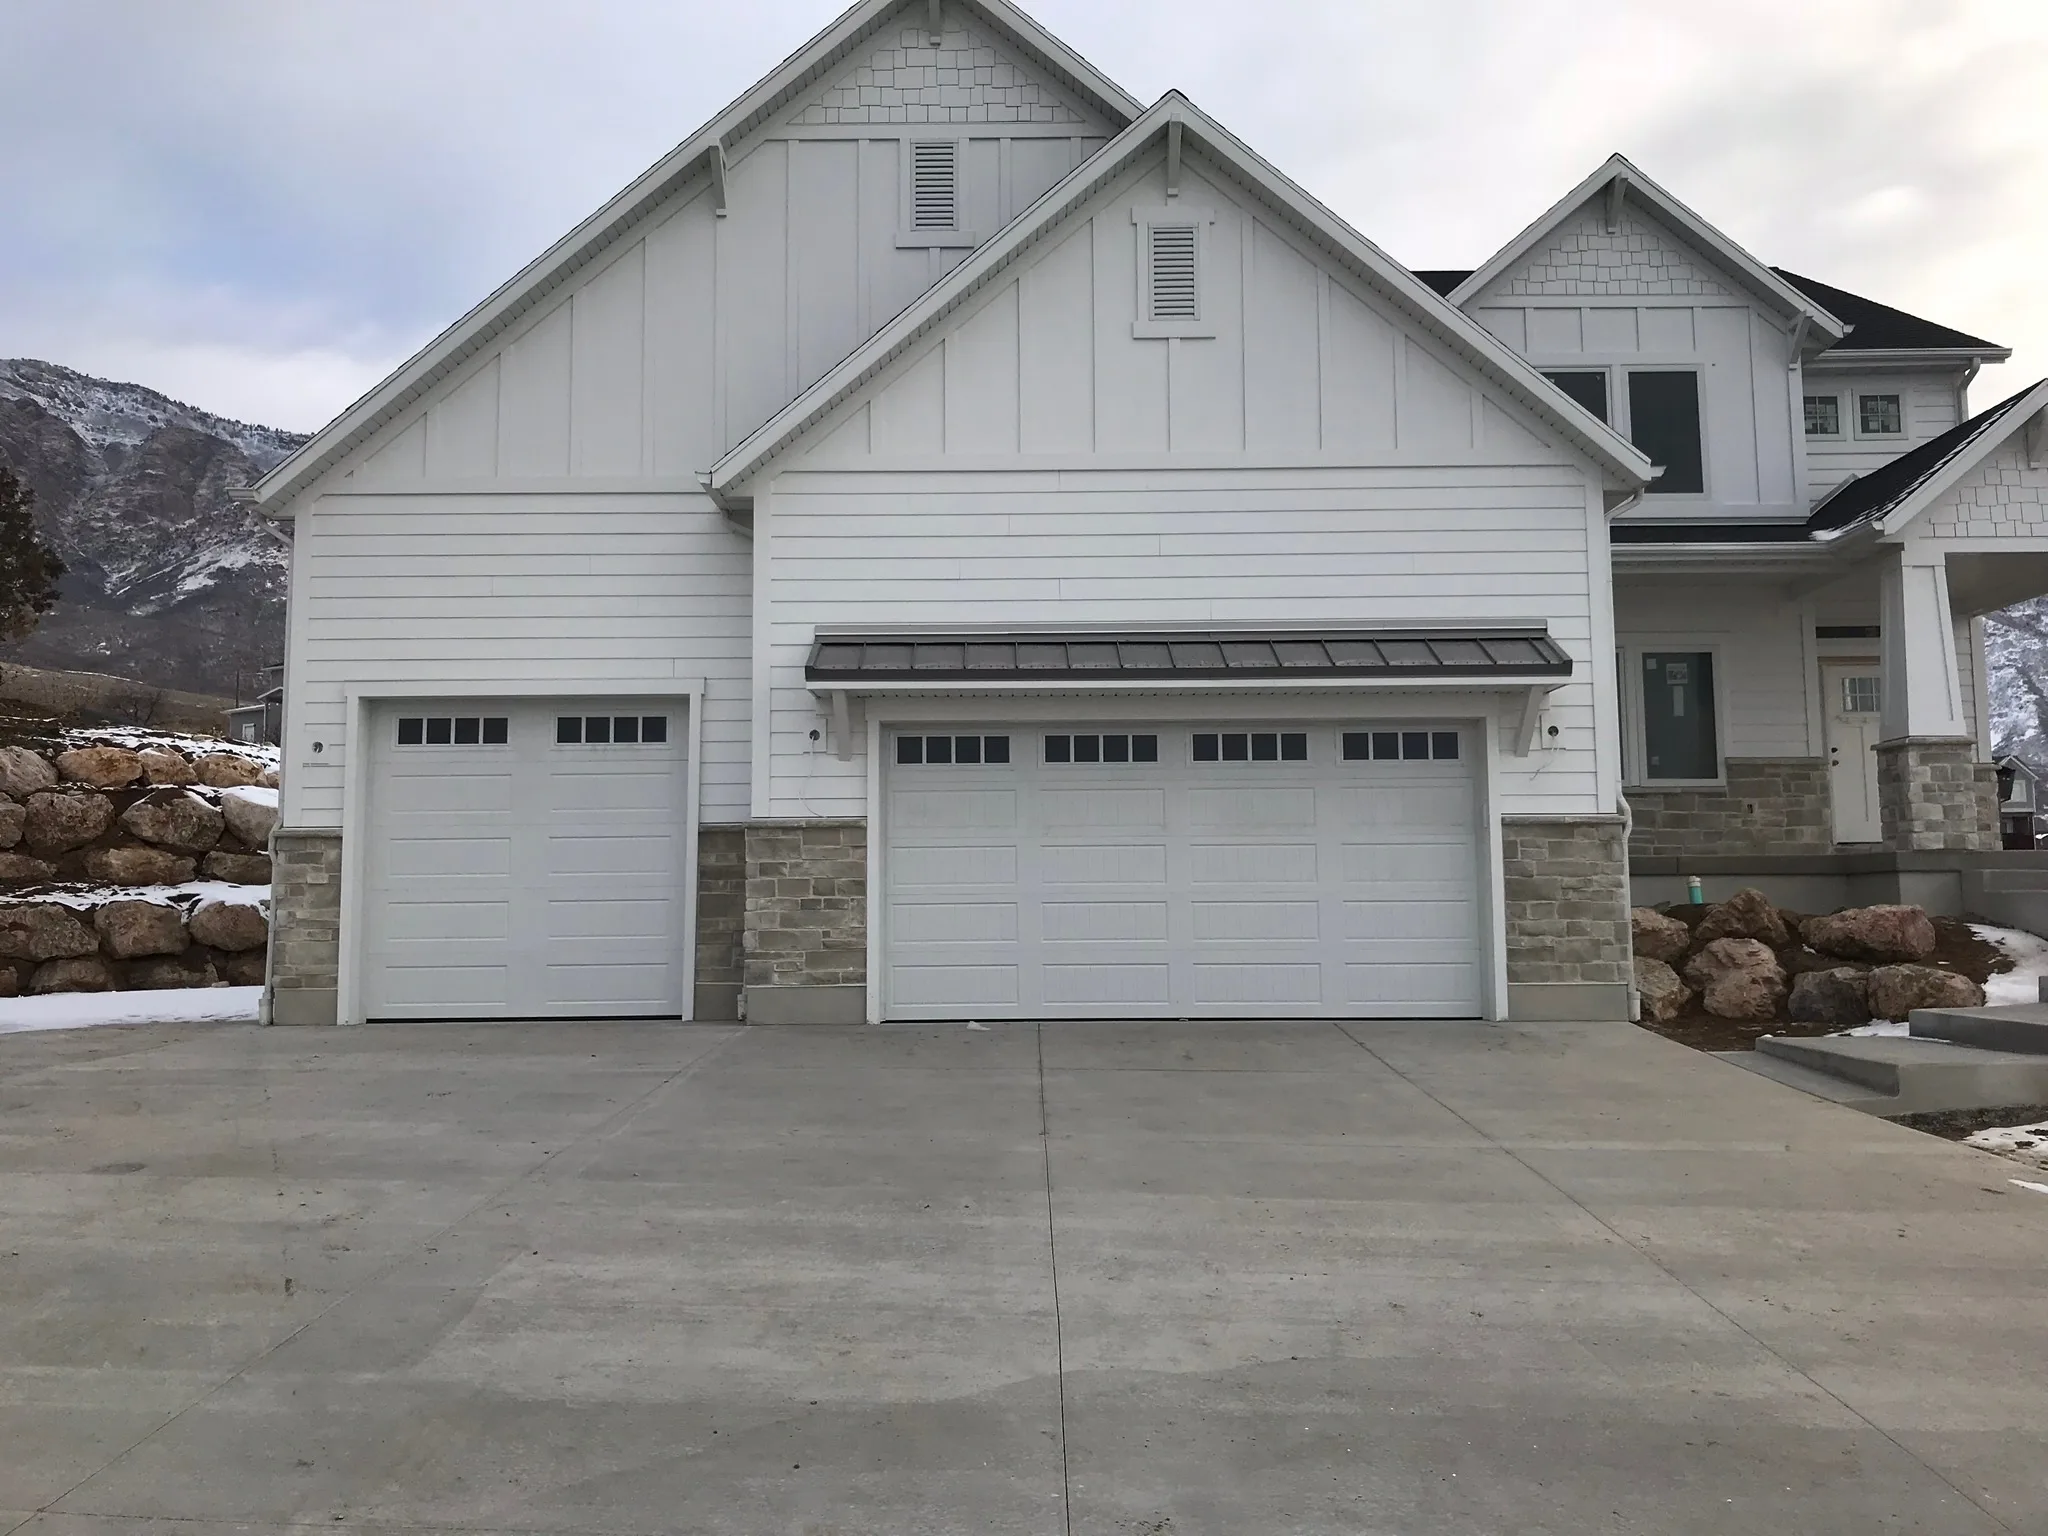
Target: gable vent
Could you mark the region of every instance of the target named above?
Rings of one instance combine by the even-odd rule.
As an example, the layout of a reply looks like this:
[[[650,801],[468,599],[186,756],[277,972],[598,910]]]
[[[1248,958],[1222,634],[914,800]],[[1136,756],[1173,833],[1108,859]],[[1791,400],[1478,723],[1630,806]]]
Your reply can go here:
[[[957,144],[950,142],[921,142],[912,144],[912,229],[951,230],[957,228]]]
[[[1199,320],[1196,229],[1191,225],[1153,225],[1150,230],[1150,318],[1155,321]]]

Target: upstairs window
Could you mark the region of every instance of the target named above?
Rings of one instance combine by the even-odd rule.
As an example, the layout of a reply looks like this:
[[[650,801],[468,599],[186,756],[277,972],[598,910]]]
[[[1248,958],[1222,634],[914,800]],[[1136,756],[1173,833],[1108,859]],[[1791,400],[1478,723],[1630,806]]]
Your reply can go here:
[[[1805,395],[1804,400],[1805,436],[1810,437],[1838,437],[1842,435],[1841,397],[1833,395]]]
[[[1904,435],[1902,398],[1898,393],[1886,394],[1866,394],[1858,396],[1858,433],[1865,437],[1895,437]]]
[[[1605,370],[1565,370],[1546,372],[1544,376],[1589,413],[1602,422],[1609,422],[1608,395],[1608,378]]]
[[[1650,495],[1701,494],[1705,489],[1698,374],[1691,370],[1634,370],[1628,376],[1630,441],[1664,471],[1647,489]]]
[[[913,230],[952,231],[958,229],[958,144],[952,141],[914,142],[911,147],[911,226]]]

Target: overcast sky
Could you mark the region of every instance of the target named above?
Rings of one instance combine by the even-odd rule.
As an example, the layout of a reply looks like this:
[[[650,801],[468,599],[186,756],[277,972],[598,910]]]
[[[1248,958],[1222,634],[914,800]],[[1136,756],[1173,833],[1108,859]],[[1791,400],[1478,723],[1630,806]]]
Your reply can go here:
[[[0,0],[0,356],[28,355],[139,383],[227,415],[305,430],[319,425],[708,118],[838,12],[827,0]],[[1985,405],[2048,370],[2048,11],[2045,0],[1519,0],[1027,0],[1037,17],[1143,101],[1177,86],[1395,256],[1415,266],[1474,266],[1617,148],[1763,259],[2016,347],[1972,392]]]

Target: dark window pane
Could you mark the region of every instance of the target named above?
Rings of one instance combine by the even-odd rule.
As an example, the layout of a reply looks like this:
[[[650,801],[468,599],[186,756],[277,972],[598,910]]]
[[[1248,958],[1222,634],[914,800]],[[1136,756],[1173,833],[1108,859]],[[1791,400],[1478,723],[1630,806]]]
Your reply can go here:
[[[557,717],[557,744],[580,744],[582,737],[582,721],[580,717]]]
[[[982,742],[980,737],[964,735],[954,738],[954,760],[956,764],[969,765],[979,765],[982,760]]]
[[[649,716],[640,718],[641,742],[658,744],[667,742],[667,720],[665,716]]]
[[[923,738],[915,736],[898,736],[897,741],[897,763],[903,765],[917,765],[923,763]]]
[[[634,716],[614,717],[612,724],[612,738],[615,743],[637,744],[639,737],[639,717]]]
[[[424,739],[424,720],[418,717],[409,717],[398,720],[397,741],[399,745],[420,745]]]
[[[1222,752],[1224,761],[1249,761],[1249,737],[1242,733],[1230,733],[1222,736]]]
[[[1344,760],[1351,761],[1368,760],[1371,756],[1371,741],[1370,734],[1366,732],[1344,732],[1342,738],[1342,755]]]
[[[1460,744],[1458,732],[1432,732],[1432,757],[1437,760],[1458,760],[1460,753]]]
[[[1865,435],[1900,435],[1903,431],[1901,396],[1893,394],[1859,396],[1859,431]]]
[[[482,743],[488,745],[502,745],[508,743],[508,719],[504,717],[485,717],[482,722]]]
[[[1103,761],[1107,763],[1126,763],[1130,761],[1130,738],[1124,734],[1104,735],[1102,742],[1102,751]]]
[[[1075,763],[1097,763],[1101,761],[1101,739],[1099,735],[1076,735],[1073,739],[1074,759]]]
[[[1158,736],[1149,734],[1135,735],[1131,738],[1132,750],[1132,761],[1138,763],[1156,763],[1158,759]]]
[[[481,738],[481,720],[477,717],[458,717],[453,722],[454,729],[453,740],[456,745],[477,745]]]
[[[1284,733],[1280,736],[1282,761],[1307,761],[1308,757],[1307,734],[1303,733]]]
[[[1006,736],[990,736],[983,739],[984,761],[989,764],[1005,765],[1010,762],[1010,739]]]
[[[1192,740],[1192,759],[1197,762],[1214,762],[1219,760],[1219,737],[1215,734],[1195,734]]]
[[[925,760],[928,765],[949,765],[952,761],[952,738],[948,736],[933,736],[925,739]]]
[[[1634,371],[1629,374],[1630,439],[1653,463],[1664,467],[1664,473],[1650,483],[1649,494],[1695,494],[1704,491],[1703,462],[1697,375],[1690,371]]]
[[[586,744],[609,744],[611,722],[610,717],[585,717],[584,728],[584,739]]]
[[[1255,761],[1277,761],[1279,757],[1279,739],[1277,733],[1256,733],[1251,736],[1251,758]]]
[[[1372,755],[1375,760],[1397,760],[1400,756],[1400,739],[1398,733],[1388,732],[1373,732],[1372,737]]]
[[[1809,436],[1839,436],[1841,432],[1840,397],[1831,395],[1817,396],[1808,394],[1804,399],[1805,433]]]
[[[1608,380],[1605,371],[1572,370],[1546,372],[1545,377],[1555,384],[1568,396],[1602,422],[1608,421]]]
[[[1714,702],[1714,684],[1711,652],[1646,653],[1643,658],[1642,692],[1647,780],[1710,780],[1720,776]]]
[[[451,744],[453,721],[447,717],[429,717],[426,722],[426,744],[444,745]]]
[[[1425,732],[1401,732],[1402,757],[1407,760],[1427,760],[1430,754],[1429,747],[1429,735]]]
[[[1062,734],[1060,735],[1048,735],[1045,739],[1045,762],[1064,764],[1072,761],[1072,737]]]

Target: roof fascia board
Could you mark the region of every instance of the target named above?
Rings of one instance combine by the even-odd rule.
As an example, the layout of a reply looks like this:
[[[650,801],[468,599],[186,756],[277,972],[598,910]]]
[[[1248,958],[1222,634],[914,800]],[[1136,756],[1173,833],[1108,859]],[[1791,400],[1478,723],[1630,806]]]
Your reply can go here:
[[[1905,527],[2032,422],[2048,405],[2048,380],[2041,381],[2025,397],[1914,488],[1896,506],[1869,525],[1879,536],[1889,538],[1901,533]]]
[[[1998,363],[2010,360],[2012,348],[1896,348],[1856,350],[1832,349],[1806,360],[1806,370],[1823,372],[1852,371],[1861,368],[1890,368],[1920,366],[1963,366],[1973,363]]]
[[[1234,173],[1365,273],[1418,319],[1491,372],[1569,441],[1577,442],[1606,473],[1635,487],[1648,482],[1653,467],[1648,458],[1608,427],[1585,414],[1529,364],[1176,92],[1169,92],[1093,157],[1058,183],[993,238],[804,393],[732,449],[711,471],[713,491],[728,492],[834,407],[1032,242],[1040,232],[1131,163],[1175,122]]]
[[[706,124],[471,309],[255,483],[256,503],[268,511],[299,491],[386,419],[418,398],[445,369],[494,337],[524,306],[551,291],[696,172],[717,178],[724,167],[713,163],[726,146],[816,76],[826,73],[893,13],[912,8],[917,0],[859,0]],[[1128,122],[1143,114],[1142,104],[1007,0],[953,0],[980,13],[1076,85],[1110,116]]]
[[[1750,286],[1792,318],[1806,316],[1810,327],[1828,346],[1843,339],[1850,327],[1772,272],[1766,265],[1682,203],[1620,154],[1615,154],[1515,237],[1453,290],[1448,302],[1461,307],[1475,297],[1617,177],[1625,178],[1627,197],[1644,199],[1659,216],[1728,265]]]

